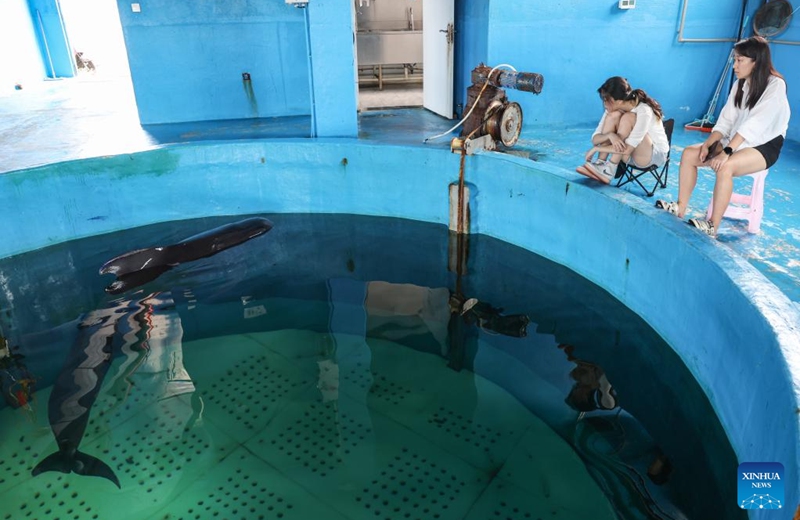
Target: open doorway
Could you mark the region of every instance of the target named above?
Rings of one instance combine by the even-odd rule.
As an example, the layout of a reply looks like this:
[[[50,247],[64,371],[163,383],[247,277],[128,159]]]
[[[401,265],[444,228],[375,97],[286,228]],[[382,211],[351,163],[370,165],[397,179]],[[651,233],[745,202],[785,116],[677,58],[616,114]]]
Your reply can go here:
[[[423,17],[422,0],[393,0],[388,2],[379,0],[354,0],[356,19],[358,102],[358,111],[400,107],[423,107]]]
[[[106,0],[59,0],[62,17],[77,70],[78,78],[91,79],[117,80],[130,85],[130,72],[118,10],[117,3]]]

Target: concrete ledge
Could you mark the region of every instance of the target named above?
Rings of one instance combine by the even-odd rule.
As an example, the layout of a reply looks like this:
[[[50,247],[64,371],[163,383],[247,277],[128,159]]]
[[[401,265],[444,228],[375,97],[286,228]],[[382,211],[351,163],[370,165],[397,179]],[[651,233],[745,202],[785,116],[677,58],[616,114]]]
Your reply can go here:
[[[800,312],[772,283],[731,250],[700,235],[677,219],[653,207],[650,202],[618,189],[571,181],[562,170],[504,154],[493,153],[466,158],[465,178],[474,186],[472,206],[473,230],[520,246],[565,265],[605,289],[645,319],[675,349],[707,393],[741,462],[782,462],[786,469],[786,506],[793,509],[800,501]],[[54,164],[0,175],[0,204],[11,225],[6,227],[0,258],[71,239],[101,234],[157,222],[220,215],[280,212],[314,212],[383,215],[440,223],[448,222],[448,184],[458,179],[459,157],[443,149],[376,145],[349,139],[253,141],[181,145],[133,154]]]

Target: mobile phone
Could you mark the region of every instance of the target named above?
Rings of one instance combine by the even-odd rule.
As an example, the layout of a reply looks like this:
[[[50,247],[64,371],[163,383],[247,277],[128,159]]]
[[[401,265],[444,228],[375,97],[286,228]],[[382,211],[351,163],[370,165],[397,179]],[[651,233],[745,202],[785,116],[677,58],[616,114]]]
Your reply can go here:
[[[706,160],[707,161],[717,155],[722,151],[722,147],[720,141],[716,141],[710,146]]]

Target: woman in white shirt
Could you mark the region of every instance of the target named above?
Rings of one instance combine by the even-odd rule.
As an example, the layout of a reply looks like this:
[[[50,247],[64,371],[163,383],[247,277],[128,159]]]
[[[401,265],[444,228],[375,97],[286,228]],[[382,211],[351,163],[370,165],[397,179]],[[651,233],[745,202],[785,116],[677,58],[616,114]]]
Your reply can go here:
[[[681,156],[678,202],[657,201],[656,206],[682,218],[686,211],[693,190],[696,184],[698,167],[709,166],[717,173],[713,194],[713,207],[711,221],[704,218],[690,219],[689,223],[711,236],[715,236],[731,197],[734,177],[750,174],[770,167],[777,161],[787,131],[790,113],[784,78],[773,68],[768,42],[761,37],[755,36],[739,42],[734,46],[734,71],[738,80],[731,91],[717,123],[705,142],[687,147]]]
[[[645,168],[653,164],[660,166],[666,162],[669,146],[662,122],[663,113],[659,103],[640,89],[633,90],[626,79],[617,76],[610,78],[598,89],[605,111],[592,137],[593,146],[586,154],[586,164],[575,169],[580,173],[608,185],[614,177],[620,160]],[[597,160],[592,160],[597,153]]]

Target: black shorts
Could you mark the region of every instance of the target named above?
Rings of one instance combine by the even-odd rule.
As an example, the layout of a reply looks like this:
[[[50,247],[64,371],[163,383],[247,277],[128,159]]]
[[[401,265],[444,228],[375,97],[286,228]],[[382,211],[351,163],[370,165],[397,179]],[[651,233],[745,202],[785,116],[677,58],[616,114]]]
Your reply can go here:
[[[780,135],[771,140],[753,148],[756,150],[763,156],[766,162],[766,168],[769,168],[774,165],[778,158],[784,141],[784,137]]]

